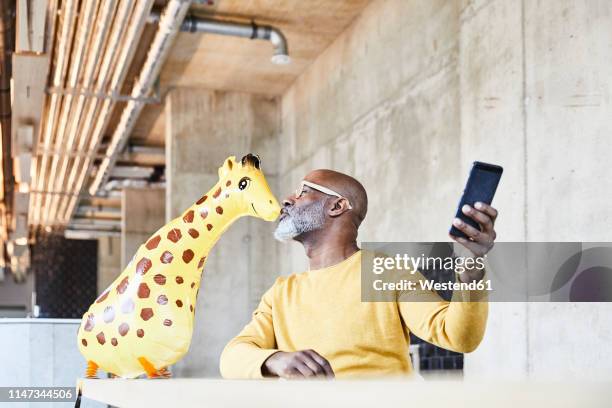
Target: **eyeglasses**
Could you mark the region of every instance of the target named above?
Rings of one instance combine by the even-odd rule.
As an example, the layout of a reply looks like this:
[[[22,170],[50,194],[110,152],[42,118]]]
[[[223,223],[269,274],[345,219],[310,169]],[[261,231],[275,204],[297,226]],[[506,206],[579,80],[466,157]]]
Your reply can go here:
[[[300,197],[304,191],[304,187],[307,186],[320,192],[340,198],[345,199],[348,205],[348,209],[353,209],[348,199],[335,191],[328,188],[315,183],[304,180],[300,183],[300,187],[296,190],[295,195],[296,199]]]

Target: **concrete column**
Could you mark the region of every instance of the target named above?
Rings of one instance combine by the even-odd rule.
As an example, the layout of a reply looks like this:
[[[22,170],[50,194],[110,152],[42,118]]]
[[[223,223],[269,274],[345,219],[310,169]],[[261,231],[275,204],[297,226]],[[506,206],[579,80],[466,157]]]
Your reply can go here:
[[[102,237],[98,239],[98,266],[97,293],[100,293],[111,284],[114,279],[119,275],[122,270],[121,265],[121,243],[122,241],[120,237]]]
[[[147,189],[139,188],[127,188],[123,190],[122,199],[122,224],[121,247],[121,269],[125,268],[140,246],[150,237],[152,233],[165,224],[165,193],[164,189],[156,188]]]
[[[272,190],[276,193],[277,151],[274,143],[278,125],[277,100],[243,93],[211,91],[199,89],[178,88],[171,91],[166,98],[166,143],[167,165],[166,216],[168,220],[177,216],[212,187],[218,180],[218,168],[228,156],[235,155],[238,160],[245,154],[250,152],[261,155],[263,169]],[[218,363],[221,352],[227,342],[240,331],[248,321],[263,292],[270,286],[278,273],[276,265],[276,244],[272,236],[274,224],[251,218],[241,218],[221,238],[208,257],[198,300],[193,340],[189,354],[172,369],[177,376],[219,376]]]

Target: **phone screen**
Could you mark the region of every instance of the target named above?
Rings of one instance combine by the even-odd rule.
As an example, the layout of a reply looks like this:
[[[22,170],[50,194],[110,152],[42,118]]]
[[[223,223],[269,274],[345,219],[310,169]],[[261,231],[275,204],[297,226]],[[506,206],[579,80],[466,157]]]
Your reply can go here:
[[[463,205],[467,204],[473,207],[476,202],[482,202],[487,204],[491,204],[502,174],[503,168],[499,166],[491,164],[479,162],[474,162],[467,182],[456,212],[455,216],[470,225],[480,230],[479,224],[463,213],[462,210]],[[459,237],[468,238],[464,233],[451,225],[450,234]]]

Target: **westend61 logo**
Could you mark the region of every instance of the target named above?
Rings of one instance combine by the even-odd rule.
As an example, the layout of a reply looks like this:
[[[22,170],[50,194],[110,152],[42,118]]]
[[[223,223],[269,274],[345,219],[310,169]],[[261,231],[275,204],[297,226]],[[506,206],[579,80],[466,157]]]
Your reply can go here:
[[[441,296],[444,300],[505,302],[523,301],[550,302],[612,302],[612,243],[554,242],[499,242],[485,257],[472,257],[456,244],[448,242],[395,242],[391,243],[363,242],[362,246],[361,267],[361,300],[365,302],[388,301],[439,301]]]

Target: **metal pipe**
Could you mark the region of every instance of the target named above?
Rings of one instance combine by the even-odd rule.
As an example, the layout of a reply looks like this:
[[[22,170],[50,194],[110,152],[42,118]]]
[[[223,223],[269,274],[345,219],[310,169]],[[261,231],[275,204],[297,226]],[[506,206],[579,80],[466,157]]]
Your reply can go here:
[[[71,39],[76,18],[77,1],[67,0],[62,6],[61,14],[58,18],[59,24],[57,43],[55,45],[54,56],[55,64],[52,82],[53,86],[59,87],[63,87],[72,43]],[[61,100],[59,96],[52,95],[47,104],[45,123],[45,129],[41,131],[41,138],[45,149],[50,149],[54,133],[56,121],[59,115]],[[41,158],[40,163],[35,163],[40,166],[37,175],[36,190],[42,191],[47,189],[45,185],[48,157],[44,155]],[[44,207],[42,195],[38,195],[34,204],[32,223],[40,224],[42,220],[42,212]]]
[[[173,43],[175,37],[191,4],[190,0],[170,0],[159,20],[159,26],[148,53],[140,74],[132,90],[132,97],[137,98],[146,97],[151,90],[157,78],[159,72]],[[103,183],[107,180],[109,167],[113,166],[118,155],[124,146],[134,126],[145,103],[137,101],[129,101],[122,113],[118,124],[112,137],[108,150],[110,158],[103,160],[99,167],[94,180],[89,189],[90,194],[95,195]]]
[[[121,59],[123,54],[121,44],[123,40],[130,40],[124,36],[138,24],[130,24],[130,17],[139,18],[136,11],[137,7],[133,2],[124,0],[119,2],[109,0],[103,3],[104,7],[101,9],[96,40],[101,41],[104,46],[98,47],[104,52],[101,54],[95,51],[96,45],[89,47],[94,49],[95,60],[90,61],[88,68],[95,67],[90,78],[90,82],[86,86],[93,86],[96,91],[106,90],[115,91],[120,85],[112,81],[114,69],[121,71],[125,61]],[[91,137],[93,130],[100,121],[105,122],[106,113],[100,101],[90,98],[87,102],[87,109],[85,114],[80,115],[73,128],[79,134],[77,150],[83,153],[85,144]],[[76,156],[72,162],[72,166],[67,177],[68,181],[65,185],[68,190],[75,190],[74,174],[78,169],[81,162],[81,157]],[[62,225],[62,213],[63,205],[68,199],[61,196],[59,201],[53,201],[54,212],[53,223]],[[142,6],[148,2],[138,2]],[[66,174],[61,176],[66,179]],[[83,96],[78,99],[85,99]]]
[[[265,40],[270,41],[274,48],[274,53],[271,61],[275,64],[288,64],[291,60],[289,56],[288,43],[285,37],[281,31],[274,27],[266,25],[257,25],[254,21],[249,24],[237,22],[215,20],[191,15],[185,17],[179,31],[193,33],[197,32],[239,37],[253,39]],[[150,23],[159,21],[159,12],[153,11],[149,19]]]
[[[73,47],[73,55],[71,56],[70,69],[67,83],[67,87],[76,87],[77,83],[83,80],[83,73],[86,77],[85,81],[89,81],[93,73],[93,66],[89,64],[83,69],[83,61],[87,55],[87,45],[93,33],[92,26],[97,6],[93,0],[86,0],[81,9],[78,16],[78,24]],[[55,148],[72,147],[77,131],[70,131],[80,119],[82,106],[82,98],[79,98],[78,106],[73,106],[74,95],[68,95],[63,98],[63,103],[59,125],[56,131]],[[62,191],[63,187],[64,177],[58,174],[58,168],[64,167],[67,163],[63,156],[52,156],[51,161],[51,168],[47,179],[48,191]],[[55,217],[55,210],[58,196],[53,196],[49,205],[45,207],[42,223],[46,225],[53,224]]]
[[[67,88],[48,87],[46,91],[49,95],[54,93],[62,95],[75,95],[79,96],[103,99],[109,99],[116,102],[122,102],[135,100],[150,104],[161,104],[161,97],[158,92],[154,97],[138,98],[134,98],[128,95],[122,95],[115,91],[111,93],[89,91],[83,87]]]
[[[98,74],[105,79],[99,82],[97,89],[120,89],[122,85],[133,57],[146,22],[146,18],[149,14],[153,4],[152,0],[137,2],[137,9],[133,14],[132,23],[123,22],[119,23],[115,22],[112,35],[106,47],[106,53],[101,70],[104,74]],[[114,101],[105,98],[100,105],[99,100],[93,99],[91,103],[91,108],[84,123],[95,123],[87,129],[85,136],[79,139],[79,151],[85,150],[90,154],[83,159],[82,167],[80,157],[75,158],[75,162],[72,167],[68,179],[68,186],[74,186],[73,191],[81,191],[87,175],[88,175],[99,147],[103,132],[109,122],[112,110],[115,106]],[[77,204],[77,195],[70,199],[62,201],[59,212],[59,222],[66,223],[70,218]],[[114,59],[116,47],[120,47],[123,42],[126,46],[122,47],[116,61]],[[122,13],[122,20],[127,21],[128,15]],[[106,83],[106,77],[110,77],[110,85]],[[114,61],[115,70],[111,69]],[[125,35],[123,28],[127,28]],[[94,117],[99,119],[94,122]],[[123,2],[121,5],[130,3]]]

